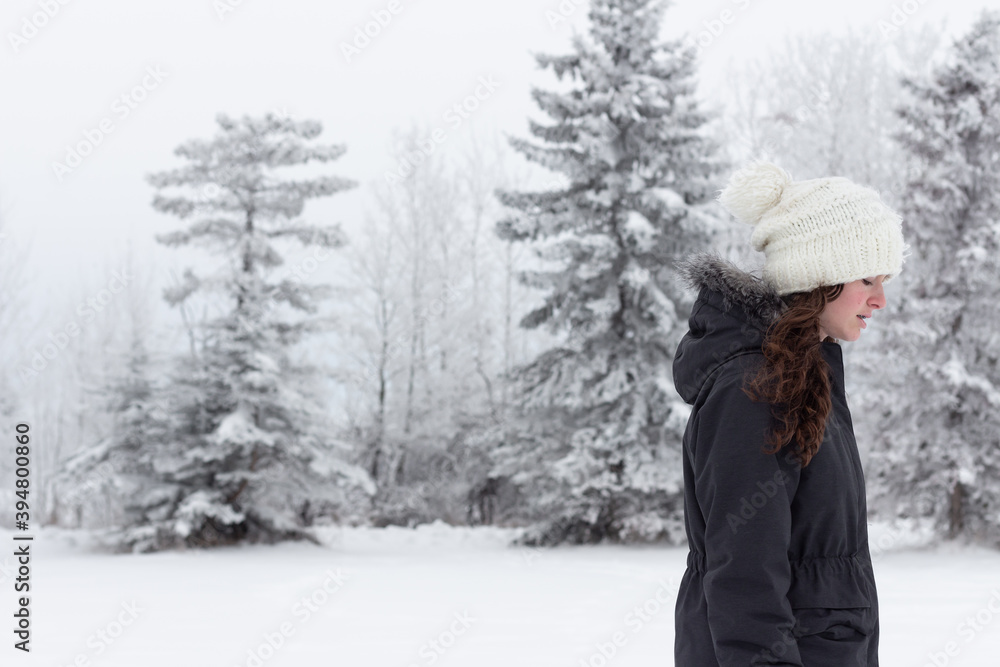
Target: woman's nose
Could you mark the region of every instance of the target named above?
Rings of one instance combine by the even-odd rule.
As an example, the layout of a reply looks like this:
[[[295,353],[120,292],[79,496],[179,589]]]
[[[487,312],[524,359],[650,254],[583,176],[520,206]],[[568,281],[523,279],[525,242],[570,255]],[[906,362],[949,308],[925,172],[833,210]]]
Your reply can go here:
[[[886,300],[883,286],[877,282],[875,291],[868,301],[869,305],[874,308],[884,308],[886,304]]]

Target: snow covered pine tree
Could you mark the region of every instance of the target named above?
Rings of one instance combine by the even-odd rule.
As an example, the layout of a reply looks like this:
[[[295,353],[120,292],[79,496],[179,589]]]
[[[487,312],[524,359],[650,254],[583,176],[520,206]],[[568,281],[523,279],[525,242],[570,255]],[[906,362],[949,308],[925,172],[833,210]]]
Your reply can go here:
[[[940,537],[964,537],[1000,546],[1000,395],[1000,164],[1000,12],[984,12],[967,34],[954,42],[947,59],[927,80],[903,80],[912,100],[899,109],[904,128],[898,138],[912,159],[911,173],[904,196],[904,217],[915,253],[901,315],[887,333],[885,367],[898,390],[880,394],[874,412],[879,415],[872,461],[874,487],[873,507],[899,517],[932,519]]]
[[[236,120],[221,113],[216,120],[222,131],[211,141],[191,140],[174,151],[191,163],[181,168],[148,176],[152,185],[161,190],[152,203],[157,210],[184,218],[199,216],[185,230],[159,235],[157,240],[171,247],[197,243],[219,251],[226,261],[221,273],[201,281],[189,269],[181,286],[165,291],[165,299],[174,306],[201,290],[222,293],[232,310],[202,325],[204,342],[194,356],[183,358],[172,382],[171,416],[175,423],[168,444],[158,449],[150,476],[128,504],[128,523],[121,533],[120,546],[138,551],[188,547],[208,547],[242,541],[272,542],[284,539],[313,539],[307,529],[312,510],[334,511],[350,492],[370,493],[374,490],[365,472],[342,461],[325,427],[323,410],[316,400],[314,367],[293,365],[288,350],[306,334],[323,329],[320,317],[283,321],[282,304],[310,315],[317,311],[317,301],[330,291],[324,286],[307,284],[294,272],[271,282],[268,275],[285,261],[272,241],[287,237],[326,253],[346,242],[339,226],[318,227],[297,221],[307,199],[330,195],[354,186],[354,182],[329,175],[306,180],[280,180],[273,176],[274,168],[335,160],[346,150],[342,145],[308,145],[322,130],[318,121],[295,121],[274,115]],[[163,188],[198,188],[193,195],[164,196]]]
[[[523,328],[546,326],[554,333],[568,333],[568,341],[517,370],[522,415],[510,420],[504,442],[496,449],[493,476],[508,476],[534,505],[527,514],[545,517],[522,537],[524,543],[683,540],[683,510],[680,441],[689,410],[676,395],[670,376],[670,364],[691,304],[672,268],[675,259],[708,245],[713,213],[701,204],[711,201],[718,170],[717,148],[701,131],[707,120],[694,99],[694,52],[677,41],[662,43],[657,38],[666,4],[652,0],[593,0],[589,14],[591,43],[576,35],[571,56],[536,55],[539,65],[580,84],[568,92],[532,91],[533,100],[555,121],[550,126],[529,122],[532,134],[551,145],[542,147],[514,137],[509,143],[528,159],[565,176],[568,186],[539,192],[497,191],[500,201],[517,212],[497,223],[497,235],[506,240],[533,242],[539,258],[559,264],[555,270],[525,271],[518,276],[524,284],[547,291],[544,303],[521,319]]]
[[[152,472],[157,453],[169,440],[169,415],[163,410],[163,387],[152,378],[153,368],[144,340],[147,330],[138,328],[134,320],[124,358],[124,368],[113,374],[108,382],[98,390],[103,400],[103,405],[112,420],[109,434],[90,446],[85,446],[62,462],[57,477],[57,486],[62,490],[54,497],[59,506],[74,514],[76,527],[114,526],[124,520],[123,503],[139,492]]]

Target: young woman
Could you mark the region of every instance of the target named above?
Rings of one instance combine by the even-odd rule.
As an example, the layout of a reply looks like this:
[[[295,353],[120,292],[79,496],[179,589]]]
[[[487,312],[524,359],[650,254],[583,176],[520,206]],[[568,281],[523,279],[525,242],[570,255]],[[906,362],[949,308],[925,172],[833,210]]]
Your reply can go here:
[[[795,182],[778,166],[757,162],[735,173],[719,199],[737,218],[754,226],[751,245],[766,256],[760,279],[711,254],[697,255],[680,264],[681,274],[698,293],[687,332],[677,349],[673,369],[675,387],[692,409],[683,441],[686,529],[690,550],[675,609],[675,666],[680,667],[775,665],[810,667],[878,666],[878,604],[867,534],[865,484],[844,387],[844,367],[840,341],[856,341],[875,311],[886,306],[883,285],[901,271],[905,249],[899,216],[883,204],[875,192],[839,177]]]

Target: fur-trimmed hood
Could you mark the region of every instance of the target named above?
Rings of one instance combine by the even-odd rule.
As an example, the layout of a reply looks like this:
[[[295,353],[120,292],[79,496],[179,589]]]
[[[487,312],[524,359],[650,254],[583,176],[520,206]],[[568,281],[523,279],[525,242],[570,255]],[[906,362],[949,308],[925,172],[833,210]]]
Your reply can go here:
[[[761,278],[743,270],[724,258],[710,253],[699,253],[677,263],[678,270],[688,285],[700,294],[702,287],[721,295],[726,311],[738,307],[746,312],[748,319],[757,326],[764,329],[785,310],[786,306],[774,287]]]
[[[684,281],[698,293],[689,321],[690,330],[679,344],[673,363],[673,375],[676,388],[686,402],[693,404],[707,380],[718,367],[735,356],[752,353],[761,353],[764,335],[768,327],[787,307],[775,289],[763,279],[739,268],[724,258],[708,253],[699,253],[678,263],[677,267]]]

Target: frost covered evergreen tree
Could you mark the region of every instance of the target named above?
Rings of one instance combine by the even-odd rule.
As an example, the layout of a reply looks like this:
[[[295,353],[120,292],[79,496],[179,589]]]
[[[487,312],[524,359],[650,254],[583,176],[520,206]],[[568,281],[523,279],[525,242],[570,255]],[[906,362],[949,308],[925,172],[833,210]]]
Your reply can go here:
[[[708,119],[695,100],[695,52],[678,41],[659,42],[658,34],[666,4],[649,0],[594,0],[588,15],[590,40],[575,35],[570,56],[537,55],[538,64],[576,85],[564,93],[533,89],[534,100],[552,120],[548,125],[530,121],[530,131],[542,144],[512,137],[511,145],[528,159],[566,177],[566,186],[539,192],[497,191],[501,202],[516,212],[497,224],[497,235],[506,240],[531,242],[540,259],[554,264],[519,276],[524,284],[545,291],[544,302],[521,320],[523,328],[547,327],[554,333],[568,333],[567,340],[516,371],[521,393],[522,414],[503,425],[493,475],[510,478],[535,505],[526,512],[542,520],[524,537],[527,543],[542,543],[682,539],[682,483],[680,442],[688,410],[676,394],[669,374],[674,351],[685,330],[691,301],[672,269],[675,259],[707,246],[714,216],[702,204],[711,200],[719,165],[715,147],[702,130]]]
[[[154,464],[170,437],[170,415],[164,408],[163,386],[153,381],[150,358],[140,329],[133,328],[123,370],[113,376],[100,393],[112,423],[110,433],[98,442],[71,455],[61,466],[57,479],[61,491],[57,498],[59,505],[74,515],[78,526],[114,525],[135,520],[130,514],[131,499],[140,495],[144,485],[154,474]]]
[[[221,131],[211,141],[191,140],[174,151],[189,162],[184,167],[151,175],[148,180],[161,191],[152,202],[156,210],[192,220],[186,229],[156,236],[158,241],[170,246],[201,245],[225,259],[220,272],[202,279],[189,270],[182,285],[164,292],[168,303],[179,304],[197,292],[222,294],[225,312],[203,324],[204,342],[194,358],[183,358],[171,384],[170,410],[175,422],[166,447],[156,449],[150,477],[130,504],[132,521],[122,535],[122,545],[137,550],[219,545],[235,542],[311,538],[307,528],[315,512],[334,513],[356,488],[371,493],[371,484],[364,472],[343,462],[325,422],[314,367],[294,364],[289,351],[306,334],[323,329],[316,304],[330,291],[324,286],[307,284],[293,268],[280,277],[272,275],[285,262],[276,242],[288,238],[314,250],[320,261],[346,241],[339,227],[307,224],[299,219],[307,199],[332,195],[354,186],[354,182],[333,176],[281,180],[276,174],[281,168],[333,161],[346,151],[342,145],[312,145],[322,125],[270,115],[236,120],[221,114],[216,118]],[[294,310],[307,315],[295,321],[289,316]],[[180,194],[164,194],[168,188],[181,188]]]
[[[876,506],[897,516],[931,518],[942,536],[963,537],[1000,544],[1000,366],[1000,160],[1000,12],[984,13],[967,34],[954,43],[945,62],[927,79],[904,79],[911,100],[898,110],[904,126],[899,138],[912,160],[904,210],[907,240],[914,250],[901,279],[909,288],[901,305],[900,314],[881,348],[887,356],[879,364],[895,382],[878,396],[879,433],[872,461]]]

